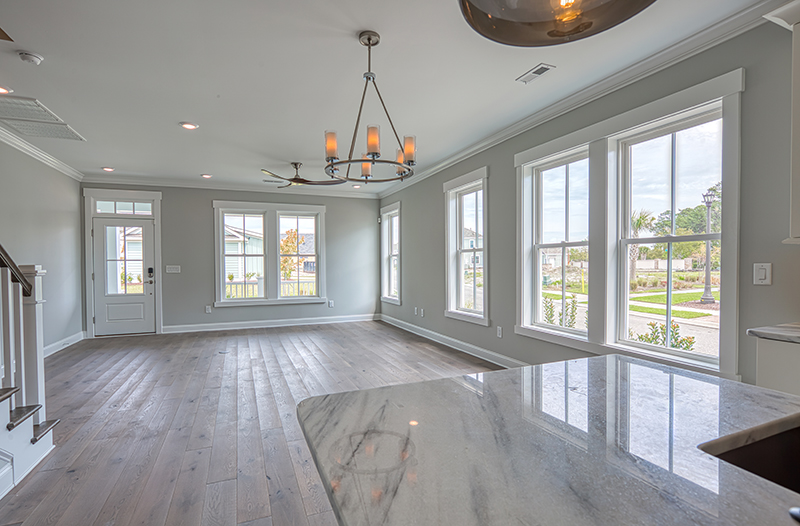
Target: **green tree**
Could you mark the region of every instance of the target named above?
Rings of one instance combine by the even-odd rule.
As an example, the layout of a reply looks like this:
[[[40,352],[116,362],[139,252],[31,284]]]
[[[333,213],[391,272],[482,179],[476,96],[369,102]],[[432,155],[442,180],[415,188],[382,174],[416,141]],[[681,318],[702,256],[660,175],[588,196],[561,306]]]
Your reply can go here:
[[[652,231],[655,221],[651,212],[643,209],[632,213],[630,221],[630,238],[639,238],[641,233],[645,231]],[[640,254],[640,248],[638,244],[629,244],[630,272],[629,279],[633,280],[636,276],[636,262],[639,258]]]
[[[573,248],[569,250],[569,257],[570,261],[575,262],[583,262],[588,261],[588,247],[580,247],[578,248]]]

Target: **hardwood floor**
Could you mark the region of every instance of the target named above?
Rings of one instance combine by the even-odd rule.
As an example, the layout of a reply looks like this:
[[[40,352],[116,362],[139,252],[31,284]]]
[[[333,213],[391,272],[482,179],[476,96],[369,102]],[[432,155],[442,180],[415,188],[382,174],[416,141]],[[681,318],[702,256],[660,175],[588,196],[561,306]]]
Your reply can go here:
[[[378,321],[301,327],[116,338],[87,340],[46,359],[47,417],[63,420],[55,431],[56,448],[40,467],[0,502],[0,525],[120,525],[163,525],[334,526],[336,522],[296,418],[295,404],[308,396],[431,379],[497,369],[495,365],[444,347]]]

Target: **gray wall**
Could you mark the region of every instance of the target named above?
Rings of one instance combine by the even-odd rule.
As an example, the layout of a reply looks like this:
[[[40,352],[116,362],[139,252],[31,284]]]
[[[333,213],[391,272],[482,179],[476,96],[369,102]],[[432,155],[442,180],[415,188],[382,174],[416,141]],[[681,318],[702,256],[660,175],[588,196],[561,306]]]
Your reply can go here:
[[[274,192],[248,192],[178,188],[87,184],[83,187],[162,191],[162,265],[181,265],[181,274],[163,274],[163,326],[288,319],[369,314],[376,312],[379,293],[378,243],[379,235],[377,220],[379,213],[378,201],[373,199],[352,199],[304,196]],[[214,262],[214,229],[213,200],[314,204],[326,206],[327,297],[335,301],[334,309],[320,304],[213,308],[210,315],[204,312],[205,306],[213,304],[215,295]]]
[[[384,314],[533,364],[582,356],[583,352],[514,335],[515,312],[515,236],[516,230],[514,154],[741,67],[746,68],[746,89],[742,97],[742,159],[739,317],[740,321],[739,372],[747,382],[755,382],[755,340],[744,333],[747,328],[761,325],[800,321],[800,247],[780,244],[788,235],[789,213],[789,167],[791,32],[768,23],[495,146],[381,201],[381,205],[402,201],[402,306],[381,305]],[[445,318],[444,231],[444,204],[442,182],[488,165],[489,261],[489,314],[493,325],[487,328]],[[752,286],[752,265],[756,262],[773,262],[773,286],[767,287]],[[425,318],[413,316],[413,306],[425,307]],[[505,328],[503,340],[496,338],[496,324]]]
[[[82,331],[81,246],[79,183],[19,151],[0,143],[0,241],[17,264],[41,264],[47,273],[43,281],[44,305],[44,345],[52,344]]]

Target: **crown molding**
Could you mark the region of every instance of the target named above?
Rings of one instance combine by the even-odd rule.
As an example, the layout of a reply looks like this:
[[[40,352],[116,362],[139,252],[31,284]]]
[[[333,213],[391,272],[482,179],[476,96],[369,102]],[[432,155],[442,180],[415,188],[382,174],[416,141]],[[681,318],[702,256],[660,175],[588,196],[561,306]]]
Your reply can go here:
[[[565,98],[479,141],[417,174],[402,186],[398,183],[378,194],[378,198],[383,199],[401,191],[411,185],[416,184],[456,164],[503,142],[609,94],[698,54],[746,32],[767,22],[763,16],[786,2],[786,0],[761,0],[755,4],[743,9],[721,23],[708,28],[672,46],[653,54],[634,65],[611,75],[587,88]]]
[[[80,182],[84,179],[84,174],[75,169],[14,134],[1,127],[0,128],[0,142],[4,143],[24,153],[50,167]]]
[[[239,191],[289,194],[322,197],[330,197],[354,199],[368,199],[375,200],[379,199],[378,194],[372,193],[354,193],[338,190],[332,190],[307,186],[303,187],[290,187],[284,188],[268,187],[264,184],[260,185],[238,184],[205,184],[189,181],[172,181],[165,179],[156,179],[127,176],[115,176],[111,179],[100,176],[85,175],[82,181],[84,183],[108,185],[129,185],[155,187],[184,188],[224,191]]]

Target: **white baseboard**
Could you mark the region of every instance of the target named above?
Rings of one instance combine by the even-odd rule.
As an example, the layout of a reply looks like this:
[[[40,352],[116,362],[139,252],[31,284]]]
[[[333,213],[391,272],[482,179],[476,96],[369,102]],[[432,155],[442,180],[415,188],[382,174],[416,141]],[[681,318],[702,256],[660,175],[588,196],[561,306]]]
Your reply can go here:
[[[69,346],[86,339],[86,332],[81,331],[44,347],[43,353],[45,358]]]
[[[477,346],[409,323],[383,314],[378,314],[375,318],[417,335],[447,346],[503,367],[510,368],[531,365],[529,364],[509,357]]]
[[[377,319],[378,314],[363,314],[359,315],[335,316],[324,317],[283,319],[275,320],[261,320],[234,322],[226,322],[201,324],[162,326],[162,333],[179,333],[243,329],[281,327],[311,325],[353,322],[370,321]]]

